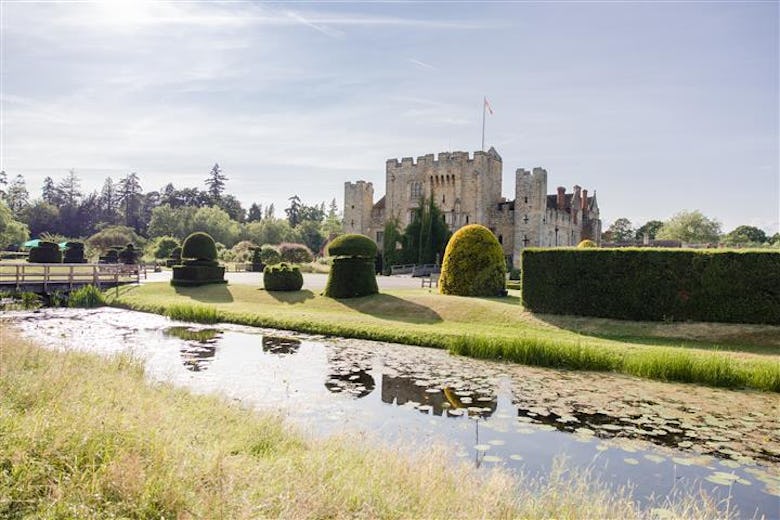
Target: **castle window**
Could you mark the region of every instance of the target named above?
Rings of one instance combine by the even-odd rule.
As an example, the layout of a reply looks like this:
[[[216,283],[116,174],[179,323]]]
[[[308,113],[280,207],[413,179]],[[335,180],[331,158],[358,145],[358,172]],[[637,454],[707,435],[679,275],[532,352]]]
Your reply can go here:
[[[385,232],[379,231],[377,232],[376,233],[376,241],[379,246],[381,246],[383,245],[383,241],[384,233]]]
[[[422,182],[410,182],[410,199],[413,200],[421,198],[422,194]]]
[[[529,219],[527,214],[525,215],[524,215],[523,219],[523,223],[526,224],[528,223]]]
[[[527,205],[528,201],[528,197],[526,195],[524,198],[524,201]]]
[[[503,245],[503,235],[499,235],[498,238],[499,243]]]
[[[466,224],[469,224],[469,217],[470,216],[466,215]]]
[[[353,205],[351,205],[351,209],[355,209],[355,206]]]
[[[442,204],[445,204],[445,195],[442,195]]]

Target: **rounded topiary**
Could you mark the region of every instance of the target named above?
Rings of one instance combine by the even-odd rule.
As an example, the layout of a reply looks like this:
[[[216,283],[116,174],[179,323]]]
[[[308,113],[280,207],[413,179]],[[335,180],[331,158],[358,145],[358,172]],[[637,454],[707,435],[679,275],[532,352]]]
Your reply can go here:
[[[30,249],[28,258],[28,262],[33,263],[62,263],[62,253],[59,247],[59,245],[53,242],[45,241],[40,241],[37,246]]]
[[[279,251],[282,261],[292,263],[309,263],[313,261],[313,254],[309,248],[304,244],[292,243],[283,243],[279,245]]]
[[[327,255],[337,257],[341,256],[358,257],[370,258],[373,262],[377,252],[377,246],[371,239],[363,235],[357,234],[345,234],[337,237],[327,245]]]
[[[277,248],[269,244],[265,244],[260,248],[259,253],[259,258],[262,263],[266,265],[272,265],[280,263],[282,261],[281,256]]]
[[[446,247],[439,281],[440,293],[464,296],[497,296],[505,294],[505,283],[506,263],[501,245],[491,231],[485,227],[477,224],[472,224],[459,229],[451,238]]]
[[[80,242],[67,242],[65,245],[66,247],[63,258],[63,263],[85,263],[86,261],[84,254],[84,243]]]
[[[264,288],[268,291],[297,291],[301,289],[303,284],[303,277],[298,267],[290,265],[286,263],[280,263],[275,265],[266,266],[263,272],[263,280]]]
[[[170,256],[170,258],[176,260],[180,261],[182,257],[182,248],[181,246],[177,246],[171,251]]]
[[[203,232],[196,232],[189,235],[184,241],[182,245],[182,250],[181,257],[187,260],[190,264],[213,265],[217,265],[217,251],[215,242],[211,236]]]
[[[376,278],[375,259],[377,251],[377,245],[365,235],[347,234],[336,238],[327,247],[328,254],[335,257],[330,270],[326,287],[324,292],[325,296],[336,298],[347,298],[364,296],[378,293]]]
[[[594,248],[598,247],[596,243],[594,241],[587,239],[580,241],[576,248]]]

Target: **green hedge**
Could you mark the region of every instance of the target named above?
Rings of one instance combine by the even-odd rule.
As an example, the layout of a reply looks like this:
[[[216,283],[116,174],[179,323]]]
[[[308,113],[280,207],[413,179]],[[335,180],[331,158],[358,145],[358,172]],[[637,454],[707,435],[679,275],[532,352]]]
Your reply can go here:
[[[216,244],[212,237],[208,234],[203,232],[195,232],[186,237],[182,245],[181,257],[185,259],[192,259],[212,261],[216,261],[218,256]]]
[[[30,249],[28,258],[28,262],[33,263],[62,263],[63,256],[58,244],[47,241],[40,241],[37,246]]]
[[[337,257],[333,261],[325,290],[323,295],[334,298],[347,298],[364,296],[378,293],[378,288],[376,280],[374,258],[369,259],[360,257]]]
[[[299,268],[296,266],[292,266],[286,263],[281,263],[271,266],[265,267],[263,275],[263,282],[264,288],[268,291],[299,291],[303,285],[303,278]]]
[[[701,321],[747,323],[780,324],[780,253],[757,251],[672,250],[666,249],[622,248],[615,249],[526,249],[522,255],[522,269],[523,305],[532,312],[578,315],[637,320]]]
[[[225,270],[224,266],[202,265],[177,265],[173,267],[173,276],[170,283],[175,286],[197,286],[211,284],[222,284],[227,282],[224,278],[224,274]]]
[[[498,296],[505,293],[505,284],[506,262],[501,245],[491,231],[482,225],[472,224],[461,228],[450,238],[445,250],[439,282],[440,293],[463,296]]]
[[[373,261],[377,253],[377,245],[369,238],[363,235],[355,234],[345,234],[337,237],[330,242],[327,247],[327,254],[330,256],[342,256],[371,258]]]

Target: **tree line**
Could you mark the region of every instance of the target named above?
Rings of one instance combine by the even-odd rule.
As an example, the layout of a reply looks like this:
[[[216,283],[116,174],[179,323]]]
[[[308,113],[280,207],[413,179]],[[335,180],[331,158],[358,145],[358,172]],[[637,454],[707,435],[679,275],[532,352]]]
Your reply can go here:
[[[17,241],[24,233],[36,238],[44,235],[75,239],[85,239],[99,233],[115,228],[124,228],[142,240],[162,236],[171,236],[180,240],[193,231],[206,231],[228,249],[243,239],[259,243],[303,242],[314,252],[319,251],[327,239],[341,232],[341,218],[334,198],[327,208],[324,202],[312,205],[304,204],[296,194],[289,198],[290,206],[284,210],[286,218],[276,218],[274,204],[264,206],[253,202],[247,211],[238,199],[226,190],[228,178],[217,162],[206,176],[202,187],[177,187],[170,182],[158,190],[144,191],[137,172],[132,172],[119,179],[107,177],[100,189],[85,193],[76,170],[70,170],[61,180],[45,177],[39,197],[31,198],[22,174],[11,178],[4,171],[0,172],[0,199],[7,205],[8,213],[0,215],[6,221],[17,223],[12,237],[0,228],[1,249]]]

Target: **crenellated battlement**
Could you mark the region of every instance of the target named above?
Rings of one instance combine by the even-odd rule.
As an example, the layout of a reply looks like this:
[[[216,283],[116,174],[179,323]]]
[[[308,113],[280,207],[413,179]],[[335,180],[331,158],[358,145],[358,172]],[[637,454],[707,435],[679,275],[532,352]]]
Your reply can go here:
[[[472,153],[461,151],[455,151],[451,152],[441,152],[437,154],[427,154],[416,158],[416,160],[412,157],[404,157],[400,159],[395,158],[386,160],[386,169],[408,167],[438,167],[444,165],[461,164],[465,166],[476,161],[480,162],[483,158],[501,161],[500,157],[497,153],[493,152],[476,151]]]

